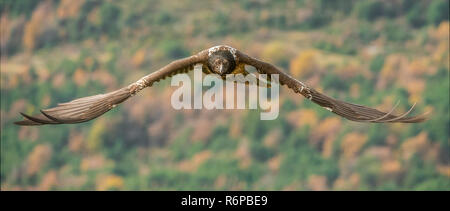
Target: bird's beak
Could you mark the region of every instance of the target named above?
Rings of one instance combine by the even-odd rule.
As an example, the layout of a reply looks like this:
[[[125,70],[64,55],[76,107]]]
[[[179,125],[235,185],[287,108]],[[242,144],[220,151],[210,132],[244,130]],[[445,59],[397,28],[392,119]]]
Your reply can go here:
[[[223,64],[220,64],[219,69],[220,74],[224,73],[223,72]]]

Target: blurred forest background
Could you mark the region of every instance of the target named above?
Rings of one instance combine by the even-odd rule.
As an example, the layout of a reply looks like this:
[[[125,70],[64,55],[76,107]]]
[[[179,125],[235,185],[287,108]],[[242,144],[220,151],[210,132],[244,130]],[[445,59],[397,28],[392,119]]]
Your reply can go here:
[[[1,190],[450,190],[449,103],[449,0],[348,0],[208,1],[200,0],[173,1],[153,0],[149,1],[37,0],[1,0]],[[176,87],[170,87],[170,80],[165,80],[142,92],[100,118],[83,124],[34,127],[20,127],[12,124],[21,118],[18,112],[38,113],[40,108],[45,108],[80,97],[111,91],[123,87],[172,61],[218,44],[230,45],[258,58],[274,63],[298,79],[336,98],[374,107],[387,111],[400,99],[399,112],[407,110],[414,102],[418,103],[415,114],[432,111],[431,120],[418,124],[367,124],[351,122],[333,114],[283,87],[280,94],[280,117],[272,121],[260,121],[258,110],[174,110],[170,103],[170,96]]]

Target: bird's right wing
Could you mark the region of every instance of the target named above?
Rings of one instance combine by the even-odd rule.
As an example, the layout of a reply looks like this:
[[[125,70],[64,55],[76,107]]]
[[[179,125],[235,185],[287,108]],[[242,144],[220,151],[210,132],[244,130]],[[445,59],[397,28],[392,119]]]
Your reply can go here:
[[[426,115],[424,114],[416,116],[406,116],[411,112],[414,107],[414,104],[406,113],[399,115],[394,115],[392,113],[397,105],[390,111],[386,113],[373,108],[347,102],[335,99],[319,92],[287,74],[273,65],[251,57],[239,51],[236,52],[236,53],[240,61],[248,65],[255,67],[259,73],[266,74],[279,74],[279,84],[286,85],[295,92],[300,94],[315,103],[340,116],[353,121],[364,122],[384,123],[388,122],[391,123],[395,122],[412,123],[422,122],[426,120]]]
[[[41,114],[33,116],[21,113],[26,119],[14,123],[18,125],[25,125],[29,126],[33,125],[56,124],[64,124],[85,122],[93,119],[105,113],[146,87],[152,86],[155,82],[179,73],[184,73],[194,69],[194,66],[199,63],[204,63],[207,58],[207,51],[203,51],[195,55],[174,61],[158,70],[121,89],[104,94],[102,94],[76,99],[72,101],[58,104],[57,107],[41,110]]]

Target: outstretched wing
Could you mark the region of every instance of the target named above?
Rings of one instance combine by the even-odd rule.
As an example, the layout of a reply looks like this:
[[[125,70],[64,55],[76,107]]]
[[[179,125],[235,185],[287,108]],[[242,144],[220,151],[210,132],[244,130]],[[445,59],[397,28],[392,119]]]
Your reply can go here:
[[[199,63],[205,62],[207,58],[207,52],[204,51],[192,56],[174,61],[162,68],[144,77],[128,86],[112,92],[76,99],[72,101],[58,104],[57,107],[41,110],[41,114],[33,116],[21,113],[25,118],[24,120],[16,122],[14,124],[23,125],[31,125],[58,124],[78,123],[91,120],[105,113],[146,87],[152,86],[153,83],[176,74],[187,72],[194,69],[194,66]]]
[[[426,121],[426,116],[425,114],[417,116],[406,116],[411,112],[414,107],[414,105],[405,113],[401,115],[394,115],[392,113],[397,105],[389,112],[383,112],[373,108],[346,102],[329,97],[317,91],[285,73],[273,65],[251,57],[239,51],[236,52],[240,62],[253,66],[257,69],[257,71],[263,74],[279,74],[279,84],[286,85],[295,92],[301,94],[315,103],[334,113],[352,121],[365,122],[374,122],[376,123],[393,122],[414,123]]]

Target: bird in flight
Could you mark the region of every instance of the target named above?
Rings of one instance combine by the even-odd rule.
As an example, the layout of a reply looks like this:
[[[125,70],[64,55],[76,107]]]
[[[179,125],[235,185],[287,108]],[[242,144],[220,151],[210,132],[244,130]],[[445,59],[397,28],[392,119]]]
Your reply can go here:
[[[216,74],[225,79],[226,74],[250,74],[243,67],[246,65],[253,66],[259,74],[267,74],[270,82],[270,75],[275,74],[279,74],[279,83],[302,95],[313,102],[330,111],[349,120],[361,122],[384,123],[402,122],[403,123],[418,123],[426,120],[425,114],[414,116],[407,116],[413,110],[415,103],[406,113],[399,115],[392,114],[395,108],[398,104],[389,112],[383,112],[376,109],[331,98],[317,91],[298,80],[290,76],[283,71],[273,65],[249,56],[242,52],[226,45],[220,45],[202,51],[189,57],[177,60],[127,86],[112,92],[76,99],[72,101],[58,104],[57,107],[41,110],[41,114],[32,116],[21,113],[26,119],[14,123],[18,125],[31,125],[62,124],[79,123],[88,121],[100,116],[136,94],[143,89],[151,86],[156,82],[179,73],[186,73],[194,69],[195,65],[201,64],[203,72],[207,74]]]

